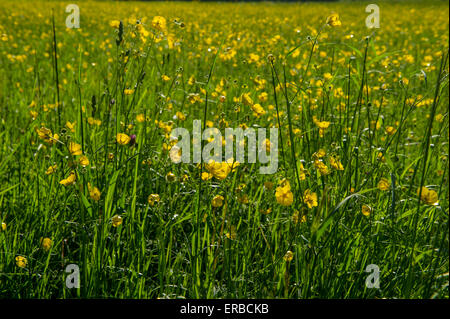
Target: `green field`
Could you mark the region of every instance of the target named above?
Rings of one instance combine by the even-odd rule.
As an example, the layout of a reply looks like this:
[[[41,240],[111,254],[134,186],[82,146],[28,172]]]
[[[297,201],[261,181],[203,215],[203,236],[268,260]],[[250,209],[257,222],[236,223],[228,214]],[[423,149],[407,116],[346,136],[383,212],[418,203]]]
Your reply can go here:
[[[296,4],[252,3],[41,1],[8,1],[0,1],[0,298],[421,298],[449,298],[449,4],[443,1],[379,2],[380,28],[367,28],[365,7],[371,2],[344,2]],[[200,120],[203,128],[217,128],[222,135],[214,140],[223,146],[230,142],[224,128],[278,128],[278,140],[263,141],[278,155],[277,172],[261,175],[262,162],[251,163],[247,156],[231,167],[230,161],[174,163],[169,155],[176,142],[171,135],[177,127],[193,131],[193,120]],[[72,2],[79,6],[80,28],[66,28],[66,6]],[[79,268],[79,288],[69,287],[76,272],[65,272],[72,263]],[[379,286],[369,279],[379,271]],[[249,140],[245,139],[245,149],[250,157]],[[201,146],[215,141],[209,138]]]

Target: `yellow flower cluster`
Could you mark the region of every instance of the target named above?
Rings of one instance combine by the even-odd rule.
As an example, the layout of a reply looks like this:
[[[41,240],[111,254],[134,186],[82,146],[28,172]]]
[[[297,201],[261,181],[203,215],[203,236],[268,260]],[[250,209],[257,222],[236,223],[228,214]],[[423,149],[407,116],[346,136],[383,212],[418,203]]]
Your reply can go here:
[[[224,162],[216,162],[213,160],[206,164],[206,168],[211,175],[209,176],[212,176],[219,180],[223,180],[228,176],[230,172],[234,172],[239,165],[239,162],[233,161],[235,160],[231,158]]]

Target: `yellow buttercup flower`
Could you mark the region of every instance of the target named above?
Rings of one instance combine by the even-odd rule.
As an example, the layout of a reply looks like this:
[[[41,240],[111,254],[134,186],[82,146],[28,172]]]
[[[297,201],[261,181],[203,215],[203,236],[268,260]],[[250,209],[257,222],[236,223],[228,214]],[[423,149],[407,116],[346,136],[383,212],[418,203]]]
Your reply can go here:
[[[55,165],[49,166],[45,173],[46,175],[50,175],[54,173],[56,171],[57,167],[56,163]]]
[[[52,135],[52,131],[50,129],[43,127],[36,129],[36,132],[41,139],[45,140],[49,139]]]
[[[41,243],[41,247],[46,251],[49,251],[51,247],[53,242],[52,241],[51,239],[46,237],[47,238],[41,238],[40,243]]]
[[[308,208],[312,208],[318,206],[317,198],[317,194],[313,192],[312,193],[309,189],[305,189],[303,199],[306,204],[307,204]]]
[[[75,132],[75,128],[76,122],[70,123],[72,122],[67,121],[66,123],[66,127],[73,133]]]
[[[327,17],[326,24],[332,27],[341,26],[341,22],[339,16],[339,14],[335,13],[334,13]]]
[[[90,198],[95,201],[99,201],[101,196],[101,194],[100,190],[96,187],[92,187],[90,183],[88,183],[88,187]]]
[[[334,169],[339,170],[344,170],[344,168],[340,161],[331,156],[330,157],[330,164]]]
[[[321,175],[325,175],[329,174],[329,170],[327,166],[320,160],[315,160],[314,163],[315,168],[319,171]]]
[[[122,145],[127,145],[131,140],[130,136],[129,136],[126,134],[122,133],[118,133],[116,137],[117,142]]]
[[[65,186],[68,186],[74,184],[76,180],[76,173],[73,171],[72,171],[67,178],[60,181],[59,183]]]
[[[385,130],[386,134],[391,135],[395,134],[397,130],[395,127],[391,126],[387,126]]]
[[[186,114],[185,116],[182,112],[178,111],[177,110],[176,115],[177,119],[181,121],[187,120],[186,119]]]
[[[136,120],[140,123],[145,122],[145,115],[143,114],[139,114],[136,116]]]
[[[371,212],[372,212],[372,208],[371,207],[367,205],[363,205],[362,208],[362,214],[365,216],[370,216]]]
[[[291,251],[287,251],[283,258],[286,262],[289,262],[293,260],[294,253]]]
[[[89,164],[89,158],[88,160],[87,156],[83,155],[81,157],[80,155],[79,161],[80,165],[84,167],[88,166]]]
[[[166,20],[164,17],[160,16],[155,16],[152,21],[152,27],[159,31],[165,31],[166,29]]]
[[[59,135],[57,134],[55,134],[53,135],[51,130],[45,127],[40,127],[42,128],[36,128],[35,130],[39,137],[39,138],[43,140],[47,143],[51,145],[55,142],[54,141],[59,139]]]
[[[278,203],[283,206],[290,206],[293,202],[293,194],[291,190],[290,183],[286,180],[281,182],[281,186],[276,187],[276,191],[275,196]]]
[[[436,121],[442,123],[444,118],[444,117],[443,115],[439,113],[439,114],[436,115],[435,118]]]
[[[422,186],[422,190],[420,193],[420,187],[417,191],[417,194],[421,196],[421,199],[425,204],[430,205],[438,205],[438,200],[439,200],[437,192],[435,192],[435,191]]]
[[[250,96],[249,93],[243,93],[241,96],[241,100],[244,105],[252,107],[251,106],[254,104],[253,101]]]
[[[388,180],[385,178],[381,178],[380,181],[379,181],[377,186],[379,190],[384,191],[388,190],[390,188],[390,184]]]
[[[253,111],[254,116],[259,117],[265,114],[266,114],[266,112],[262,106],[259,104],[257,103],[250,106]]]
[[[313,117],[313,121],[319,129],[319,136],[322,137],[323,137],[325,132],[328,128],[331,123],[332,122],[326,121],[319,121],[314,115]]]
[[[21,268],[25,268],[26,267],[28,262],[26,258],[22,256],[18,256],[14,259],[16,260],[16,265]]]
[[[166,181],[170,182],[174,182],[176,179],[176,175],[174,173],[170,172],[168,173],[167,173],[166,177]]]
[[[120,21],[118,20],[114,20],[110,21],[109,25],[114,28],[119,28],[120,24]]]
[[[112,217],[112,225],[113,227],[117,227],[121,225],[123,221],[123,218],[121,217],[122,216],[116,215]]]
[[[7,227],[7,224],[3,222],[1,224],[1,228],[0,228],[2,231],[6,231]]]
[[[319,159],[325,156],[326,155],[326,151],[323,149],[319,149],[317,152],[313,153],[312,157],[315,159]]]
[[[81,145],[73,142],[70,142],[69,145],[69,151],[72,156],[81,155],[82,153]]]
[[[220,195],[216,195],[212,200],[211,204],[212,204],[213,207],[217,208],[222,206],[224,201],[224,197]]]
[[[148,198],[148,204],[149,202],[150,206],[154,206],[156,204],[154,203],[159,203],[160,201],[160,196],[157,194],[150,194]]]
[[[213,176],[213,174],[206,172],[202,172],[201,177],[202,180],[205,181],[211,179]]]
[[[264,92],[262,92],[262,93],[258,95],[258,99],[262,102],[267,102],[269,96],[268,93]]]
[[[299,172],[299,179],[301,180],[305,180],[306,178],[306,172],[307,172],[302,163],[300,161],[300,164],[298,168]]]
[[[37,118],[39,113],[35,111],[31,110],[29,112],[30,117],[34,120]]]
[[[91,125],[95,125],[100,126],[102,122],[101,121],[101,120],[93,118],[94,117],[89,117],[88,119],[88,123]]]
[[[239,164],[238,162],[234,162],[234,159],[230,159],[225,162],[216,162],[212,160],[207,164],[206,163],[206,168],[216,179],[223,180],[227,177],[229,173],[235,171],[235,170]]]

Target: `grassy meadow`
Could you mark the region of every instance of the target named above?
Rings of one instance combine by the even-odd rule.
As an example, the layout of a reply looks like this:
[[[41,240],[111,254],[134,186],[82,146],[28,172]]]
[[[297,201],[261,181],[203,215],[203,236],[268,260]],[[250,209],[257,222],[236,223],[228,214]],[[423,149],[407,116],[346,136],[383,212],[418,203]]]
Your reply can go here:
[[[3,1],[0,5],[0,298],[449,298],[449,34],[448,3],[444,1],[379,1],[380,28],[366,28],[366,7],[370,2],[295,3],[244,3],[61,1]],[[192,130],[193,120],[201,120],[204,128],[262,128],[279,128],[278,150],[270,149],[271,140],[265,140],[269,152],[278,152],[278,170],[273,174],[259,174],[260,163],[231,163],[228,157],[217,163],[174,163],[168,155],[177,141],[169,136],[177,126]],[[73,3],[79,6],[80,28],[66,28],[66,5]],[[79,266],[79,289],[66,287],[67,265]],[[369,264],[379,268],[379,289],[366,286]],[[230,143],[223,134],[222,144]]]

